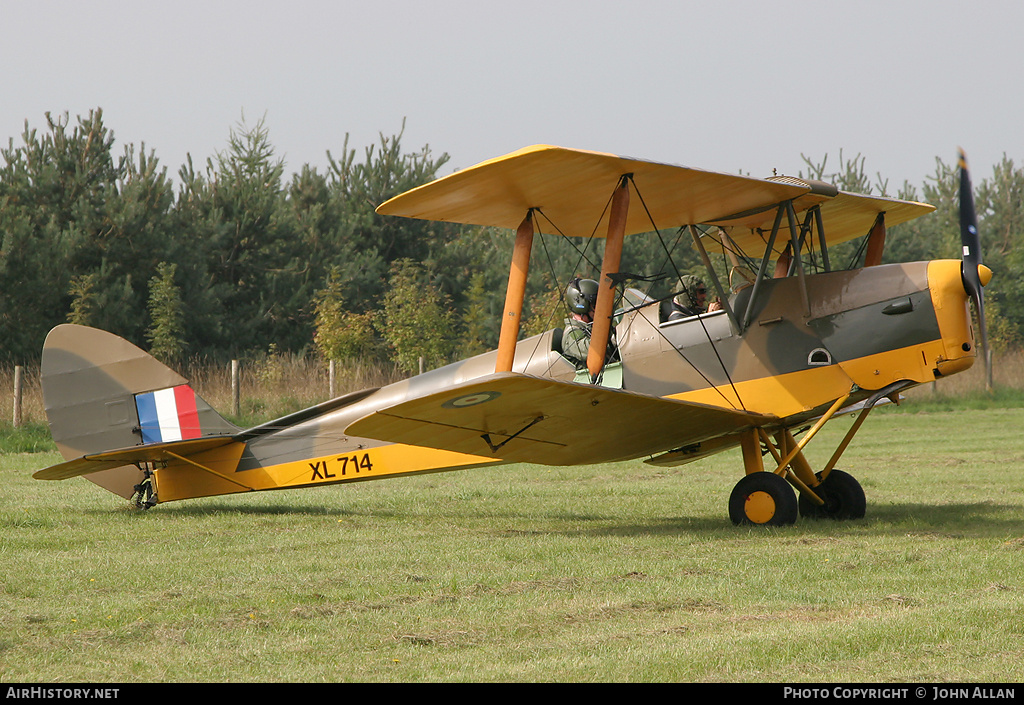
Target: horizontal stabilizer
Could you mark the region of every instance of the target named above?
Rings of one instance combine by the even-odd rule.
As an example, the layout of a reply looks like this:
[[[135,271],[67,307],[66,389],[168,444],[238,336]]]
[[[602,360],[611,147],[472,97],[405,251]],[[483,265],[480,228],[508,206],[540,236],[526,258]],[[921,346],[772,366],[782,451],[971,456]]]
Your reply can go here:
[[[691,444],[775,421],[774,417],[593,386],[503,372],[383,409],[352,423],[345,431],[356,436],[498,458],[505,461],[557,465],[605,462],[640,457]]]
[[[61,480],[90,474],[122,466],[148,463],[161,465],[174,461],[195,464],[194,457],[214,449],[236,443],[232,437],[225,436],[136,446],[87,455],[39,470],[33,474],[34,479],[49,480]],[[239,457],[245,443],[237,443]]]

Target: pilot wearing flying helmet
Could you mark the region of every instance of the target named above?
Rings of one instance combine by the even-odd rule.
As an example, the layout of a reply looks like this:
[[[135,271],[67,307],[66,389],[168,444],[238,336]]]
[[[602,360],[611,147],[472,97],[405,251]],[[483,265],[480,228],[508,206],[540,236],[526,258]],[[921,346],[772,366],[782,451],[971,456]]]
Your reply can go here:
[[[672,311],[668,318],[669,322],[701,314],[709,310],[707,303],[707,290],[704,281],[695,275],[683,275],[680,279],[682,290],[674,298],[672,304]]]
[[[576,277],[567,287],[564,298],[569,314],[562,336],[562,353],[576,364],[578,370],[586,367],[592,333],[592,327],[599,287],[598,281]],[[607,344],[605,348],[605,363],[619,359],[615,338],[615,318],[609,331]]]
[[[569,314],[562,336],[562,352],[579,366],[586,364],[592,331],[593,317],[599,286],[597,281],[590,279],[581,279],[577,277],[568,285],[565,294],[565,301]]]

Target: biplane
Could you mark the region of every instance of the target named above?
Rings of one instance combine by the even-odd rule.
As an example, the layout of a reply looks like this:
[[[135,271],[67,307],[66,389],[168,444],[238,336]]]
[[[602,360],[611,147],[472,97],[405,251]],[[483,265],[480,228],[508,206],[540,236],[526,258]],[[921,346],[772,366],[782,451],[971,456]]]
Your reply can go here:
[[[639,460],[654,466],[677,466],[733,448],[741,449],[743,471],[730,496],[728,514],[736,524],[786,525],[804,516],[850,520],[864,516],[867,498],[854,476],[835,467],[873,407],[913,387],[969,369],[978,356],[970,300],[977,308],[982,348],[985,342],[982,292],[992,273],[981,262],[966,165],[961,159],[963,259],[882,264],[886,228],[931,212],[928,204],[840,191],[828,183],[790,177],[754,178],[541,144],[484,162],[401,194],[377,207],[381,215],[511,229],[516,231],[497,349],[387,386],[350,393],[266,424],[242,430],[222,418],[178,374],[122,338],[96,329],[60,324],[46,338],[41,358],[44,398],[52,434],[66,461],[34,473],[38,479],[57,480],[81,475],[145,508],[158,503],[232,493],[306,487],[512,463],[567,465]],[[519,334],[534,237],[541,223],[567,238],[604,238],[604,248],[586,364],[574,364],[561,350],[561,327],[521,340]],[[665,301],[642,292],[619,267],[630,235],[666,230],[678,232],[699,254],[722,308],[677,320],[665,320]],[[825,466],[813,468],[803,451],[828,421],[850,412],[857,416]],[[838,244],[861,238],[864,260],[854,269],[833,268],[829,254]],[[722,254],[731,267],[720,276],[711,259]]]

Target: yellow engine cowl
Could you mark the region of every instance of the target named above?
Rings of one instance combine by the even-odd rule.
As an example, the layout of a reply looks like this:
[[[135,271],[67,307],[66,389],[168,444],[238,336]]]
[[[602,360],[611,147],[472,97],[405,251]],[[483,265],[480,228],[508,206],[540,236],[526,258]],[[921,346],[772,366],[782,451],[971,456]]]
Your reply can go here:
[[[944,376],[963,371],[971,367],[977,355],[968,296],[963,284],[961,260],[936,260],[929,263],[928,276],[929,287],[943,346],[943,353],[935,362],[935,369]],[[979,265],[979,276],[984,284],[991,280],[992,272],[987,266]]]

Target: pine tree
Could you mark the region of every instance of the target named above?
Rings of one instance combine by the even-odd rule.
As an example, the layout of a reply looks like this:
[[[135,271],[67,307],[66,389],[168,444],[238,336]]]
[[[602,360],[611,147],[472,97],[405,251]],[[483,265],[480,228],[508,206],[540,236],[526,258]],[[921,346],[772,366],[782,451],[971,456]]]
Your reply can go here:
[[[146,335],[151,344],[150,353],[158,359],[168,364],[180,361],[185,350],[184,329],[184,312],[180,290],[174,281],[177,268],[176,264],[160,263],[158,267],[158,274],[150,280],[149,312],[151,323]]]
[[[69,323],[88,326],[93,325],[97,306],[95,287],[97,276],[94,272],[88,274],[80,275],[73,278],[69,292],[73,298],[70,311],[67,317]]]

